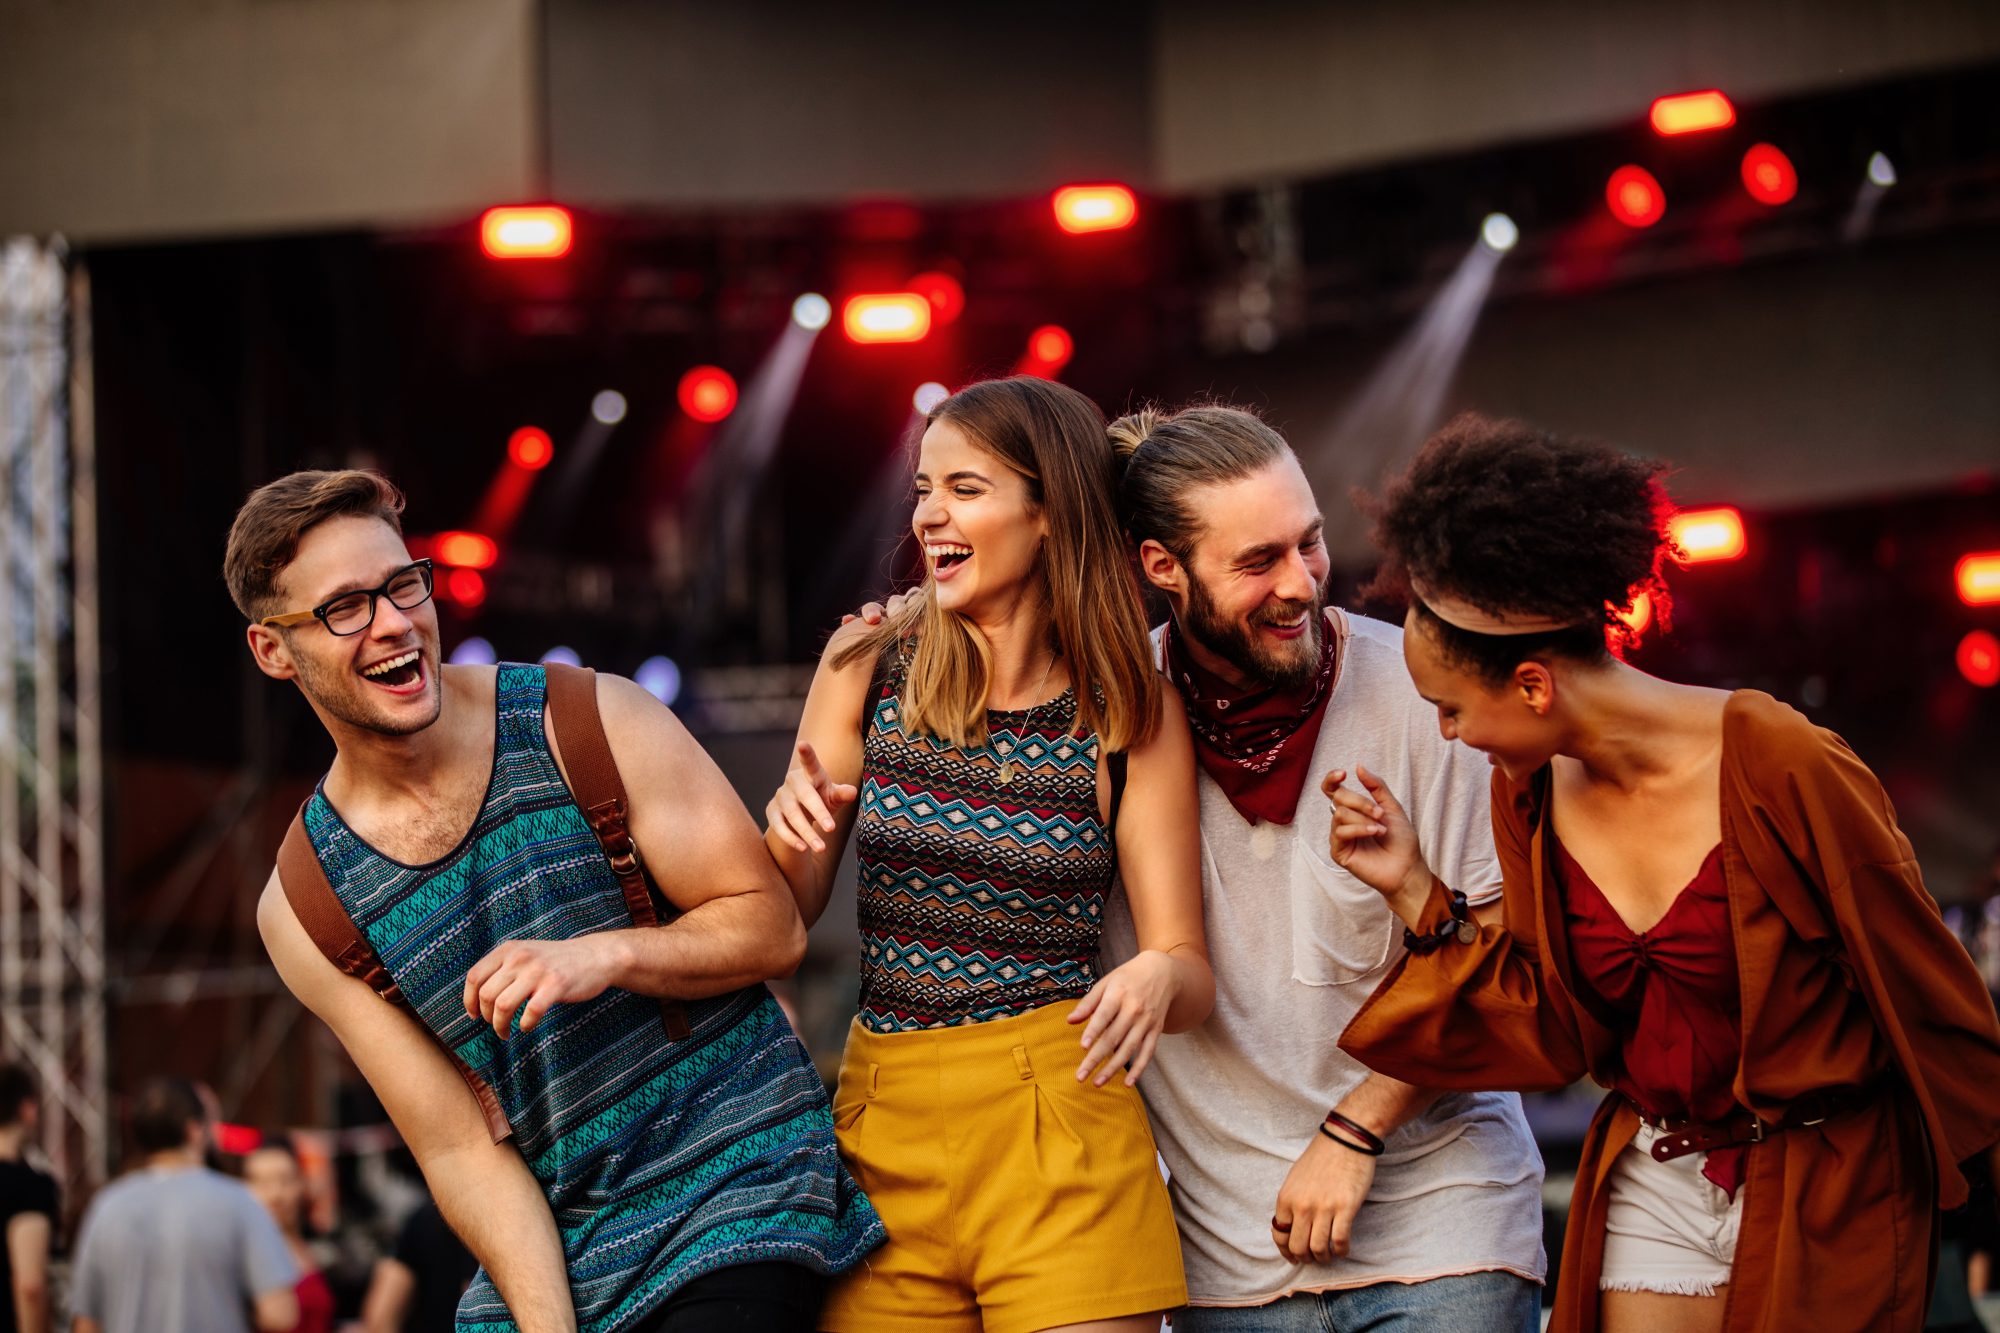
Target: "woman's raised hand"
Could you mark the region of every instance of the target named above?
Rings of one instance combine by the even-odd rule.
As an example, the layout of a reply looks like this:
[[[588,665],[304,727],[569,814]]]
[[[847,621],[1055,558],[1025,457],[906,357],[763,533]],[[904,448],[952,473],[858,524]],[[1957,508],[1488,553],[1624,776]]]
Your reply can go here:
[[[1344,785],[1347,770],[1329,770],[1320,786],[1334,806],[1328,854],[1335,863],[1384,896],[1395,913],[1407,922],[1415,921],[1429,895],[1432,875],[1424,859],[1414,826],[1392,790],[1364,767],[1358,766],[1353,773],[1364,790],[1357,791]]]
[[[835,813],[858,799],[858,788],[852,784],[833,782],[810,743],[800,741],[795,748],[795,757],[783,782],[766,808],[767,826],[790,847],[799,852],[824,852],[827,846],[822,835],[833,833],[837,827]]]

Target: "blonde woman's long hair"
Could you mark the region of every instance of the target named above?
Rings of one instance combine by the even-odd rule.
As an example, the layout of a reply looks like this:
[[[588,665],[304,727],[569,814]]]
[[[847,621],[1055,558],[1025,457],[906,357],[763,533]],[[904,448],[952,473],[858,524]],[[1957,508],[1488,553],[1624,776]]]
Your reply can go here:
[[[1127,751],[1152,736],[1163,699],[1136,577],[1114,509],[1119,467],[1101,414],[1091,400],[1069,388],[1040,378],[1019,376],[973,383],[947,398],[928,414],[926,425],[947,421],[1026,481],[1031,502],[1047,519],[1047,536],[1035,566],[1053,648],[1068,662],[1081,728],[1097,735],[1107,752]],[[876,660],[888,647],[914,639],[901,702],[902,722],[910,729],[967,749],[984,746],[992,649],[966,618],[938,607],[934,577],[928,574],[922,587],[895,616],[844,646],[833,665]]]

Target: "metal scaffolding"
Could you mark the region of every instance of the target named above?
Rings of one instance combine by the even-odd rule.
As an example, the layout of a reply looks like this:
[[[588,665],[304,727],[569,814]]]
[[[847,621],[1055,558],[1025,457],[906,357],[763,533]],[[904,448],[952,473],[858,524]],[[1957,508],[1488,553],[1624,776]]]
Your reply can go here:
[[[17,238],[0,245],[0,1053],[27,1063],[36,1073],[43,1109],[42,1148],[69,1198],[77,1198],[106,1179],[111,1146],[107,1085],[103,812],[94,452],[88,283],[81,266],[72,268],[61,246]]]

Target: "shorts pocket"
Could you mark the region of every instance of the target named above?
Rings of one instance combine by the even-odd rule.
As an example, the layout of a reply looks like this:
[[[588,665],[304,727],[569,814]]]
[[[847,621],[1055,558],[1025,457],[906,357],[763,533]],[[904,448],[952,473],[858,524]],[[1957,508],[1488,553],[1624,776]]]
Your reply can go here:
[[[1348,984],[1375,976],[1386,967],[1396,935],[1396,922],[1382,895],[1315,853],[1303,829],[1294,841],[1291,907],[1293,933],[1293,979],[1303,984],[1319,986]]]

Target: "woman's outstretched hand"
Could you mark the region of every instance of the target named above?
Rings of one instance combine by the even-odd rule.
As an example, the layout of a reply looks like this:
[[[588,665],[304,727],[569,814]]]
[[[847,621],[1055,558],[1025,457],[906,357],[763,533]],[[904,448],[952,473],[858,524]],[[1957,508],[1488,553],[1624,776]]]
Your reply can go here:
[[[858,799],[857,786],[833,781],[810,743],[801,741],[796,747],[794,760],[783,783],[766,806],[767,827],[788,846],[801,853],[826,851],[824,838],[837,830],[836,812]]]
[[[1392,790],[1365,768],[1358,765],[1353,774],[1364,789],[1360,792],[1346,786],[1347,770],[1329,770],[1320,786],[1334,806],[1328,853],[1333,862],[1384,896],[1392,910],[1407,923],[1414,925],[1430,892],[1432,874],[1424,859],[1414,826]]]

